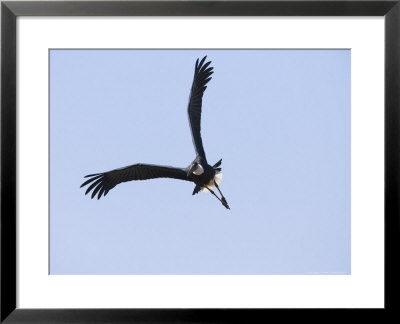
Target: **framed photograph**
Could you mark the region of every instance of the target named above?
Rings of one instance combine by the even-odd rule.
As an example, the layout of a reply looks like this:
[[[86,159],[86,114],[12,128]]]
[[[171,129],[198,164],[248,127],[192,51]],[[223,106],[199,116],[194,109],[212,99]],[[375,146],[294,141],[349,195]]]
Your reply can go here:
[[[399,239],[398,180],[399,146],[399,28],[400,4],[396,1],[265,1],[92,1],[3,1],[1,5],[1,188],[1,321],[7,323],[49,322],[53,323],[210,322],[252,321],[274,310],[297,311],[374,309],[379,316],[396,309]]]

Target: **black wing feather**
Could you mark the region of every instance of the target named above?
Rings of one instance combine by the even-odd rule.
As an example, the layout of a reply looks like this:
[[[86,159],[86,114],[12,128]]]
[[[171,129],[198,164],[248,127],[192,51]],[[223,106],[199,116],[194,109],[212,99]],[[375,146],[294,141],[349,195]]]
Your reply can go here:
[[[109,190],[110,190],[120,183],[135,180],[144,180],[158,178],[171,178],[189,181],[192,181],[188,177],[185,169],[171,167],[146,164],[137,164],[102,173],[93,174],[85,176],[90,178],[80,186],[83,187],[90,184],[85,194],[87,194],[92,190],[91,198],[94,198],[98,194],[97,198],[99,199],[102,195],[106,196]]]
[[[209,67],[211,61],[204,64],[206,56],[199,63],[199,59],[196,61],[194,77],[192,85],[188,107],[188,116],[191,129],[193,143],[197,154],[202,157],[206,160],[206,155],[203,146],[201,135],[201,122],[202,102],[203,94],[207,87],[206,84],[211,80],[211,76],[213,72],[213,67]]]

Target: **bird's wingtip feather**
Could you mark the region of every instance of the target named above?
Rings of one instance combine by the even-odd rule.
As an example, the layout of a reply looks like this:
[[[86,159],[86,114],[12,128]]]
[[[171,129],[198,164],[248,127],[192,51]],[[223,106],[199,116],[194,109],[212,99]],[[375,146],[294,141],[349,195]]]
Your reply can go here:
[[[203,57],[199,64],[199,66],[202,66],[207,56]]]
[[[95,176],[99,175],[102,173],[98,173],[96,174],[90,174],[85,176],[84,178]]]

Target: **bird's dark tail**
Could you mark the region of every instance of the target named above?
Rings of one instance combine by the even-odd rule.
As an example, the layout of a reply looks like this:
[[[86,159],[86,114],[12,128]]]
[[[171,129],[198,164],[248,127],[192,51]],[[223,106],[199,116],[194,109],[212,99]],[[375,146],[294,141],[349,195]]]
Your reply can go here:
[[[222,163],[222,159],[221,159],[212,167],[215,169],[219,167]],[[221,171],[221,169],[220,167],[218,171]]]

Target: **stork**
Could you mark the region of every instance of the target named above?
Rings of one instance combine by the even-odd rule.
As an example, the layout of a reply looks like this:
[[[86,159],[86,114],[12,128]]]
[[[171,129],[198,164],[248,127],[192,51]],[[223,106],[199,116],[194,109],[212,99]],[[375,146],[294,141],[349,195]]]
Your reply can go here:
[[[213,69],[210,65],[211,61],[206,62],[207,55],[200,62],[196,60],[193,80],[187,110],[192,139],[196,153],[196,157],[187,168],[179,168],[173,167],[139,163],[106,172],[91,174],[84,177],[88,179],[80,187],[88,186],[85,195],[92,191],[91,196],[92,200],[97,194],[97,199],[107,195],[110,190],[120,183],[136,180],[145,180],[157,178],[171,178],[193,182],[195,185],[192,195],[196,194],[201,190],[208,191],[216,197],[222,204],[225,208],[230,209],[226,199],[223,195],[219,187],[222,177],[221,167],[222,159],[212,166],[208,164],[201,137],[201,124],[202,102],[203,94],[207,87],[207,83],[212,79]],[[222,197],[219,197],[214,191],[216,187]]]

